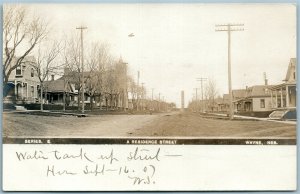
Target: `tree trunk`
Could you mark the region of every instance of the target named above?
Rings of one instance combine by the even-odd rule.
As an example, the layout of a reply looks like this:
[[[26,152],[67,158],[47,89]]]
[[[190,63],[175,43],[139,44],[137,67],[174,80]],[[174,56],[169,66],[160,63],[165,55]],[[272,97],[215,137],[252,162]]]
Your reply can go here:
[[[90,109],[92,112],[93,108],[93,95],[90,95]]]
[[[116,106],[117,111],[119,108],[119,96],[120,98],[119,94],[116,94],[115,98]]]
[[[63,111],[67,110],[66,109],[66,92],[64,90],[63,95]]]
[[[43,111],[43,82],[41,82],[40,91],[40,110]]]
[[[114,108],[113,107],[113,94],[110,94],[110,109]]]
[[[81,100],[80,90],[78,90],[78,96],[77,100],[78,98],[77,103],[78,107],[78,111],[80,111],[80,98]]]
[[[105,97],[106,105],[106,111],[108,111],[108,99],[109,98]]]
[[[102,97],[100,93],[99,95],[99,107],[101,111],[102,109],[102,101],[101,97]]]

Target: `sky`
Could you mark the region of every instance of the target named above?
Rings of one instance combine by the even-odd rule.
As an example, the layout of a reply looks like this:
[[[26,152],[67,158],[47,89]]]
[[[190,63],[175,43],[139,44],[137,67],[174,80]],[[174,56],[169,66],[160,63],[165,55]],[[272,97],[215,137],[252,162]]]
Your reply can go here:
[[[285,77],[290,58],[296,57],[296,6],[291,4],[157,4],[27,4],[28,8],[36,15],[40,15],[51,23],[51,36],[58,39],[65,35],[70,35],[76,33],[76,27],[83,25],[88,28],[84,33],[85,42],[104,42],[110,45],[110,53],[119,59],[120,55],[129,66],[129,73],[137,80],[137,71],[140,71],[140,83],[144,83],[150,98],[152,87],[154,91],[154,97],[157,98],[159,93],[169,102],[174,102],[180,107],[180,94],[183,89],[185,93],[185,106],[191,101],[196,88],[200,88],[200,83],[197,78],[204,77],[215,81],[218,92],[221,96],[228,91],[227,48],[227,32],[216,32],[215,24],[240,23],[244,24],[244,31],[232,32],[231,39],[232,85],[233,89],[242,89],[248,86],[265,84],[263,75],[265,71],[269,84],[280,84]],[[134,33],[135,37],[128,37],[130,33]]]

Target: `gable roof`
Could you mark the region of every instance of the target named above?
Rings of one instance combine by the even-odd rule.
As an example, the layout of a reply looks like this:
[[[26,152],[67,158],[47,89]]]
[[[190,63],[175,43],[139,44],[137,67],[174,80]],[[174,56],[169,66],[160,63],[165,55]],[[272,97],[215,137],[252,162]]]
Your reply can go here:
[[[64,92],[64,80],[60,79],[57,80],[47,81],[44,82],[44,87],[47,88],[47,92]],[[66,87],[66,92],[70,92],[72,93],[74,92],[70,84],[68,83]]]
[[[292,73],[296,71],[296,58],[291,58],[289,63],[288,68],[285,79],[282,81],[290,81],[290,80]],[[294,81],[293,79],[292,81]]]
[[[247,89],[235,89],[237,90],[232,90],[233,99],[239,98],[243,98],[246,97],[246,93],[247,95],[246,90]]]
[[[272,85],[254,85],[256,86],[249,87],[247,90],[247,97],[256,97],[271,96],[270,92],[270,88],[274,86]]]
[[[234,101],[245,98],[247,96],[247,92],[246,89],[234,89],[236,90],[232,90],[232,95],[233,99],[232,100]],[[223,94],[223,103],[225,104],[229,104],[229,94]],[[220,104],[222,104],[221,102]]]

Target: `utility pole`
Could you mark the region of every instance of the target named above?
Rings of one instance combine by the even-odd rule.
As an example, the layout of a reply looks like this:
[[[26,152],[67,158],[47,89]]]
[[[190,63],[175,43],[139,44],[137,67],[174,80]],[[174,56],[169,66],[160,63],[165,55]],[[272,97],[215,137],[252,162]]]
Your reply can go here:
[[[227,23],[229,24],[222,24],[216,25],[214,26],[218,29],[214,30],[217,32],[219,31],[223,31],[227,32],[228,36],[228,77],[229,93],[229,97],[230,107],[229,116],[231,120],[232,120],[234,116],[233,109],[233,103],[232,90],[231,73],[231,32],[234,31],[244,31],[244,28],[235,28],[237,27],[244,26],[244,24],[233,24]],[[217,28],[220,27],[222,28]]]
[[[202,78],[196,78],[198,79],[196,80],[201,82],[201,96],[202,94],[201,99],[201,112],[204,112],[204,108],[203,95],[203,82],[208,80],[206,79],[208,78],[204,78],[200,77]]]
[[[181,112],[184,112],[184,90],[182,90],[181,93]]]
[[[154,109],[154,105],[153,98],[154,88],[151,89],[152,91],[151,104],[152,112]]]
[[[152,98],[151,98],[153,102],[153,98],[154,88],[150,89],[152,90]]]
[[[158,111],[160,111],[160,97],[161,93],[159,93],[158,106]]]
[[[165,106],[164,100],[164,96],[162,96],[162,110],[165,111],[165,107],[164,104]]]
[[[144,91],[144,84],[146,83],[141,83],[142,85],[141,100],[141,107],[142,109],[140,110],[144,110],[145,106],[144,108],[145,105],[144,100],[145,97],[144,94],[145,96]]]
[[[195,95],[196,101],[196,110],[195,110],[197,113],[198,109],[198,88],[194,88],[196,91],[196,97]]]
[[[137,74],[137,112],[139,109],[139,81],[140,75],[140,71],[138,71]]]
[[[83,30],[87,29],[87,27],[80,26],[80,27],[75,28],[78,29],[81,31],[81,65],[82,65],[81,67],[82,73],[81,83],[82,87],[81,85],[82,93],[82,113],[84,113],[84,58],[83,53],[84,55],[83,48]]]

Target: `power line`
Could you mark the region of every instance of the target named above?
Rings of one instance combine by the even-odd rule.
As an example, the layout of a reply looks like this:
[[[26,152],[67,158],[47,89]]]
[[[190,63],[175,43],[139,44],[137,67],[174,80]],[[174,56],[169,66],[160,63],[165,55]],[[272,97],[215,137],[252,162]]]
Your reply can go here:
[[[244,28],[238,28],[236,27],[241,27],[245,25],[243,24],[233,24],[227,23],[229,24],[219,24],[214,26],[218,29],[215,29],[216,32],[220,31],[224,31],[227,32],[228,36],[228,76],[229,94],[229,98],[230,106],[229,115],[230,119],[233,119],[233,103],[232,90],[231,73],[231,32],[234,31],[244,31]]]

